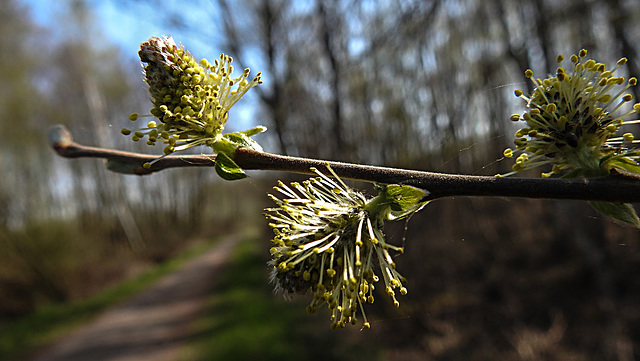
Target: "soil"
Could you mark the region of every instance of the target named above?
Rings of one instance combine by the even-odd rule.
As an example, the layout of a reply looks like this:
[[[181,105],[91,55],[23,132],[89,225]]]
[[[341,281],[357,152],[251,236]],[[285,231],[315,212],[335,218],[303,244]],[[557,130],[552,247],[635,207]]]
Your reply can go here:
[[[231,238],[223,241],[210,251],[194,259],[177,271],[164,277],[149,289],[122,304],[104,312],[89,324],[80,328],[53,345],[37,353],[30,361],[38,361],[133,360],[148,360],[161,361],[178,359],[181,348],[192,334],[192,323],[205,308],[207,298],[232,250],[237,243],[236,239]]]

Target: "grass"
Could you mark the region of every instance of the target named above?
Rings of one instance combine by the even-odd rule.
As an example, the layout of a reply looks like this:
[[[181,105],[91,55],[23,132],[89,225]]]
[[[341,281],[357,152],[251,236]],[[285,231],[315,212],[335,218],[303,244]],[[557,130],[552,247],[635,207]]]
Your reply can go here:
[[[179,359],[188,360],[328,360],[380,359],[380,352],[356,345],[352,336],[359,329],[330,330],[327,312],[320,312],[316,315],[310,315],[305,312],[307,297],[291,302],[283,300],[282,296],[273,294],[272,287],[267,281],[267,269],[261,249],[256,242],[245,241],[239,246],[217,285],[210,296],[208,309],[195,326],[195,334]]]
[[[123,282],[87,299],[71,303],[47,305],[24,317],[0,327],[0,360],[8,360],[17,358],[49,343],[90,320],[103,310],[125,300],[143,290],[161,277],[176,270],[186,262],[212,246],[213,242],[201,242],[188,248],[172,259],[159,265],[137,277]]]

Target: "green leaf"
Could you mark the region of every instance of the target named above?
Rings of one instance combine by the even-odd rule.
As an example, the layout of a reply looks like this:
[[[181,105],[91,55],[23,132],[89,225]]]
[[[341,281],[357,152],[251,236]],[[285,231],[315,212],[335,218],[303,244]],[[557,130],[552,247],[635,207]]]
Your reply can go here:
[[[640,165],[633,159],[628,156],[635,156],[640,155],[638,151],[634,151],[632,152],[625,152],[625,154],[611,154],[603,157],[600,161],[600,166],[608,171],[615,168],[623,170],[634,173],[640,173]]]
[[[386,186],[386,194],[389,199],[393,200],[394,205],[392,205],[392,210],[402,211],[407,210],[414,206],[417,203],[425,196],[425,192],[422,190],[414,187],[402,185],[392,184]]]
[[[247,177],[246,173],[239,167],[229,155],[223,152],[217,154],[215,162],[215,169],[218,175],[222,178],[226,180],[235,180],[242,179]]]
[[[429,201],[420,201],[429,193],[425,191],[411,186],[404,185],[392,184],[390,185],[386,185],[378,186],[379,196],[380,201],[378,204],[379,207],[385,207],[384,213],[386,218],[390,220],[398,220],[409,216],[421,210]]]
[[[616,220],[627,224],[632,226],[636,228],[640,228],[640,220],[637,215],[632,205],[627,203],[615,203],[609,202],[591,201],[589,202],[593,209],[602,214],[612,218]]]
[[[211,146],[213,150],[216,154],[223,153],[228,153],[233,154],[238,147],[238,145],[228,140],[221,137],[215,142],[211,145]]]
[[[266,131],[268,129],[264,126],[260,126],[262,125],[255,127],[248,130],[246,130],[239,133],[242,134],[243,134],[249,137],[259,134]]]
[[[616,168],[624,170],[630,172],[638,174],[640,174],[640,165],[639,165],[634,161],[630,159],[626,158],[620,158],[622,159],[617,159],[613,161],[609,164],[611,169],[612,168]]]
[[[262,152],[262,147],[254,140],[250,138],[250,137],[243,133],[227,133],[222,136],[223,140],[226,140],[231,143],[238,147],[248,148],[254,150]]]
[[[243,132],[225,133],[212,145],[214,152],[219,153],[227,153],[232,154],[237,148],[246,148],[261,152],[263,151],[262,147],[254,140],[250,138],[250,135],[259,133],[265,127],[257,127]]]

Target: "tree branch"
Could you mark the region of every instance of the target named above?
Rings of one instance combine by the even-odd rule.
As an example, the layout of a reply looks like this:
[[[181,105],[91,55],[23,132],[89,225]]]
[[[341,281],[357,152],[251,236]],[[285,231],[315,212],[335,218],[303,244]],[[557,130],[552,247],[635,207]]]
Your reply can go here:
[[[234,161],[244,170],[268,170],[308,174],[315,174],[310,171],[311,167],[322,169],[329,165],[340,177],[357,180],[391,184],[406,184],[429,191],[425,201],[444,197],[465,196],[519,197],[530,198],[567,199],[614,202],[635,203],[640,202],[640,180],[637,175],[625,172],[616,172],[606,177],[588,179],[534,178],[479,176],[438,173],[354,164],[278,155],[241,148],[235,152]],[[105,158],[109,169],[124,173],[141,175],[150,174],[167,168],[215,165],[215,155],[172,155],[159,158],[155,156],[80,145],[74,142],[69,131],[63,126],[59,125],[52,128],[49,135],[50,144],[59,155],[70,158],[84,157]],[[142,164],[154,161],[150,168],[144,168]]]
[[[49,132],[49,143],[59,155],[68,158],[77,158],[81,157],[96,158],[102,158],[106,160],[108,168],[114,171],[127,174],[144,175],[150,174],[165,169],[183,167],[197,167],[201,166],[210,167],[215,165],[215,155],[172,155],[159,158],[159,156],[94,147],[81,145],[74,142],[71,134],[67,128],[61,125],[54,125]],[[142,164],[154,162],[150,168],[144,168]]]

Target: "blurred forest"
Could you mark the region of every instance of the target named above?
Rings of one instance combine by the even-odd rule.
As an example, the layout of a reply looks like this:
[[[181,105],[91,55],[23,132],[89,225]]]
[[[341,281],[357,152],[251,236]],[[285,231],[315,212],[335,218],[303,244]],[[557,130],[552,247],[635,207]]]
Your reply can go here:
[[[510,161],[500,161],[502,150],[511,144],[515,129],[508,116],[522,111],[524,104],[512,94],[515,88],[530,88],[522,73],[529,67],[537,75],[555,72],[557,54],[570,55],[585,47],[591,57],[610,65],[624,55],[630,59],[622,74],[640,76],[640,0],[394,0],[372,1],[200,0],[179,8],[159,0],[135,1],[111,0],[126,12],[149,6],[168,29],[178,29],[200,39],[221,39],[218,48],[234,57],[237,66],[264,72],[264,82],[249,99],[256,124],[265,124],[270,130],[258,139],[268,152],[425,170],[490,175],[510,170]],[[216,180],[212,169],[173,170],[146,177],[128,177],[107,172],[100,161],[57,159],[45,144],[48,125],[65,123],[81,143],[153,153],[117,135],[131,112],[149,109],[137,59],[105,41],[92,19],[90,2],[70,1],[68,18],[60,24],[67,36],[49,40],[46,30],[30,21],[29,9],[15,0],[8,0],[0,11],[0,109],[5,116],[0,133],[0,286],[0,321],[17,317],[43,304],[80,298],[135,272],[137,268],[163,260],[194,239],[227,233],[249,225],[262,229],[266,256],[270,232],[259,216],[274,175],[252,173],[249,180],[229,184]],[[640,233],[597,216],[585,202],[475,198],[437,200],[411,219],[406,234],[406,253],[397,259],[398,268],[408,279],[409,295],[401,297],[399,310],[381,296],[368,313],[373,326],[364,340],[385,349],[391,359],[486,360],[490,359],[555,360],[632,360],[640,358]],[[207,22],[191,22],[188,13],[213,6],[216,10]],[[398,243],[405,234],[404,223],[386,229]],[[218,54],[194,54],[212,59]]]

